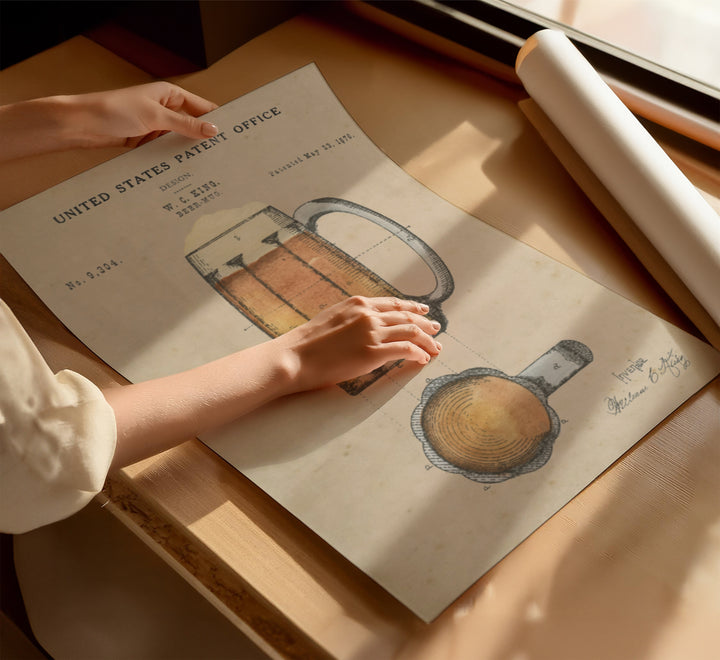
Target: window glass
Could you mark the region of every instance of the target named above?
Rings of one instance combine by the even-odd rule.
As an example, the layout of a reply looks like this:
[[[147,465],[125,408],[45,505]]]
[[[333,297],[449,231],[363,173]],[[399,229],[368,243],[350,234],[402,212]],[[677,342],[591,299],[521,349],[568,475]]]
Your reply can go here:
[[[720,0],[513,0],[496,4],[514,6],[546,19],[568,26],[592,38],[720,90]]]

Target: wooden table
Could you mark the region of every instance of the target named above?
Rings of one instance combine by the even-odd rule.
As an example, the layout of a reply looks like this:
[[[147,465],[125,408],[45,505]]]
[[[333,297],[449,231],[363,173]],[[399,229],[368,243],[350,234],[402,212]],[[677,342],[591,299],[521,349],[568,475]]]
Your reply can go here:
[[[716,379],[680,408],[484,576],[433,623],[425,624],[199,441],[192,441],[110,476],[103,494],[111,510],[236,624],[280,657],[399,658],[709,658],[720,646],[720,381]],[[517,109],[522,90],[399,37],[329,5],[318,15],[300,15],[246,44],[207,69],[174,79],[185,87],[221,104],[314,60],[343,104],[373,141],[417,180],[459,207],[578,270],[664,318],[692,331],[692,327],[573,183]],[[0,103],[57,93],[75,93],[146,82],[152,77],[82,36],[0,72]],[[53,369],[73,368],[102,385],[123,380],[65,329],[2,258],[0,295],[14,310]],[[2,209],[119,153],[106,150],[45,155],[2,167]],[[716,201],[720,198],[720,171],[683,156],[687,175]],[[495,184],[494,194],[480,196],[474,183],[482,176]]]

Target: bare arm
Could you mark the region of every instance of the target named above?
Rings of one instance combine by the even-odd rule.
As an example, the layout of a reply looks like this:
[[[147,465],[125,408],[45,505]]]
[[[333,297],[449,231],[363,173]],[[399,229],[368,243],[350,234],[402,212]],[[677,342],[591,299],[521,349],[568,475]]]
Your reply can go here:
[[[161,81],[123,89],[85,94],[47,97],[0,106],[0,160],[6,161],[26,156],[75,148],[115,146],[134,147],[168,131],[174,131],[191,138],[200,140],[217,134],[217,127],[197,117],[216,108],[215,104],[170,83]]]
[[[276,398],[296,392],[328,386],[367,373],[389,361],[403,359],[424,364],[439,353],[440,346],[433,338],[440,326],[424,317],[428,308],[416,302],[385,298],[353,297],[326,310],[311,321],[275,339],[185,372],[152,381],[104,390],[104,395],[114,411],[118,437],[112,468],[117,468],[157,453],[208,430],[219,427]],[[0,160],[77,147],[134,146],[170,130],[198,139],[215,135],[217,127],[197,117],[215,108],[215,104],[164,81],[124,89],[80,95],[48,97],[0,107]]]
[[[169,448],[201,433],[228,423],[274,399],[287,394],[324,387],[367,373],[389,361],[403,359],[424,364],[439,353],[441,347],[433,337],[439,330],[438,324],[424,317],[428,308],[416,302],[385,298],[354,297],[329,308],[308,323],[272,340],[176,375],[123,387],[108,389],[103,393],[115,412],[118,435],[117,447],[112,468],[118,468]]]

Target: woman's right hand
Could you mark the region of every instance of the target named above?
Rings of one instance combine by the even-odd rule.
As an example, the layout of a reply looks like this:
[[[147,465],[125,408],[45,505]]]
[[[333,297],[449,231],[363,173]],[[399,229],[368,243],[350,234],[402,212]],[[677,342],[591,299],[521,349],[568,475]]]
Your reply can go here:
[[[440,324],[426,317],[428,306],[421,303],[389,297],[375,298],[353,296],[325,310],[306,323],[273,340],[274,349],[286,352],[285,366],[290,371],[294,392],[328,386],[366,374],[390,361],[404,359],[423,365],[439,354],[442,345],[433,338],[440,329]]]

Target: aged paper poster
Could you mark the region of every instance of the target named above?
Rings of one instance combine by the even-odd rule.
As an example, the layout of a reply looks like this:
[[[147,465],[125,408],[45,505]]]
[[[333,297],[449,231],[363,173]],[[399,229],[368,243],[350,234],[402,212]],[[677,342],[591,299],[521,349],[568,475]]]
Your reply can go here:
[[[337,387],[281,399],[202,440],[422,618],[430,620],[680,404],[719,372],[720,358],[712,348],[595,283],[447,203],[403,172],[362,133],[311,64],[214,111],[220,135],[197,143],[169,134],[3,212],[0,224],[3,254],[56,314],[92,350],[132,382],[186,369],[280,334],[337,300],[354,293],[411,297],[426,302],[441,326],[442,355],[425,367],[395,363]]]

